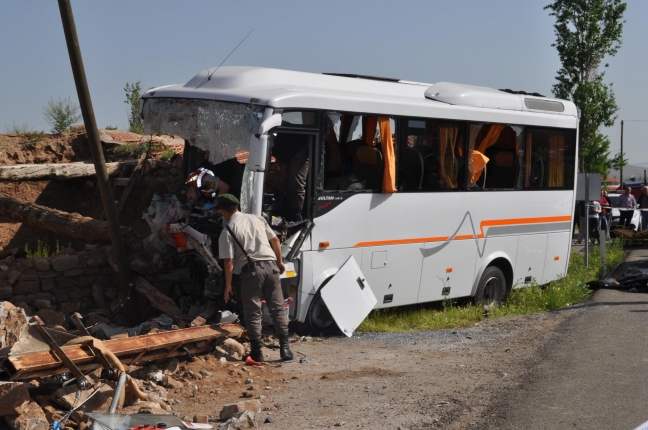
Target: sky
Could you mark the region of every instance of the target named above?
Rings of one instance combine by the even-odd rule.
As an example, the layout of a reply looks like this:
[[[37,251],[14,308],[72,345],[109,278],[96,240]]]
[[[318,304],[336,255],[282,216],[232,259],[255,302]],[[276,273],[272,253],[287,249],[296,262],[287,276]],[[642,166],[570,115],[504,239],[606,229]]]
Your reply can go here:
[[[98,126],[128,126],[124,87],[127,82],[141,81],[143,88],[186,82],[201,70],[217,66],[251,29],[255,30],[224,64],[271,67],[311,72],[357,73],[432,83],[442,81],[537,92],[549,96],[560,64],[554,47],[553,18],[542,8],[550,1],[520,0],[406,0],[248,1],[110,0],[72,0],[78,35]],[[48,100],[68,97],[77,100],[57,3],[51,0],[0,0],[0,133],[13,124],[28,124],[32,129],[49,130],[42,111]],[[644,136],[648,133],[648,88],[645,77],[648,66],[648,0],[629,0],[621,50],[616,56],[607,60],[606,82],[613,82],[619,110],[616,126],[602,130],[610,137],[612,154],[619,151],[621,119],[625,120],[624,148],[631,165],[648,161]]]

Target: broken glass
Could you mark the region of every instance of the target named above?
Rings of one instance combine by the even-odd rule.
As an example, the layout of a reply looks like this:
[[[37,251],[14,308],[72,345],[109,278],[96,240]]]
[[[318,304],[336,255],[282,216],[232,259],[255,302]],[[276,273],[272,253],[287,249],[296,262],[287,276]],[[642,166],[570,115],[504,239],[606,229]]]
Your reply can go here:
[[[257,132],[265,108],[261,106],[254,106],[238,103],[209,100],[165,98],[148,98],[143,106],[144,128],[144,134],[169,134],[179,136],[187,140],[190,144],[209,152],[208,158],[211,163],[216,164],[235,157],[237,151],[249,150],[250,135]]]

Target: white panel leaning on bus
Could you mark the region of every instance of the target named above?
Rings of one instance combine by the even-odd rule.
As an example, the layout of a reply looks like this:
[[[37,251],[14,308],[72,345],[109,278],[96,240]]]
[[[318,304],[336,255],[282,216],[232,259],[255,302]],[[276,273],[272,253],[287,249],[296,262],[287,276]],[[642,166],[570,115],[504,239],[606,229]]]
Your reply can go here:
[[[185,84],[156,88],[144,93],[142,109],[146,133],[170,133],[182,136],[192,146],[203,149],[213,165],[249,151],[249,157],[242,175],[240,197],[242,209],[263,216],[280,228],[285,258],[294,266],[290,276],[282,280],[291,320],[299,322],[302,329],[326,334],[338,326],[349,336],[372,309],[466,297],[484,302],[501,301],[510,289],[534,283],[543,284],[566,274],[569,257],[576,169],[578,113],[573,103],[536,94],[448,83],[429,84],[358,75],[319,74],[254,67],[221,67],[215,74],[206,69]]]

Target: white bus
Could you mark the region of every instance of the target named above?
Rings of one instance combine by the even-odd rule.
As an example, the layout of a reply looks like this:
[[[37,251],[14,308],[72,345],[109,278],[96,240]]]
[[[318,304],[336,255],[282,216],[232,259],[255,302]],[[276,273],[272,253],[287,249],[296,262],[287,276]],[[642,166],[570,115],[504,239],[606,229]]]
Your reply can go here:
[[[316,332],[326,332],[337,326],[349,336],[372,309],[468,297],[481,301],[501,301],[509,290],[534,282],[543,284],[565,275],[569,261],[575,192],[578,116],[575,104],[530,93],[449,83],[430,84],[359,75],[320,74],[254,67],[223,67],[201,72],[185,84],[155,88],[144,94],[142,112],[146,131],[181,135],[191,148],[200,148],[213,166],[249,156],[232,189],[240,195],[242,210],[267,217],[276,227],[280,219],[292,217],[293,224],[279,224],[286,258],[294,264],[283,281],[285,297],[290,297],[289,317]],[[186,162],[196,166],[195,152],[189,152]]]

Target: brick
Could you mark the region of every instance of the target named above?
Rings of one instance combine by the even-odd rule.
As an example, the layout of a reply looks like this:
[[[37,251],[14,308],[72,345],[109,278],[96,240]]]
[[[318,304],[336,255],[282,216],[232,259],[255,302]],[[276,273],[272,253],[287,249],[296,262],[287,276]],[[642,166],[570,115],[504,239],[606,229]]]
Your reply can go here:
[[[73,288],[78,286],[78,280],[74,278],[70,278],[62,276],[60,276],[56,278],[56,282],[58,287],[64,289],[68,289]]]
[[[21,294],[32,294],[40,292],[40,282],[37,280],[22,281],[22,280],[16,283],[14,287],[14,294],[20,295]]]
[[[84,273],[84,269],[78,268],[76,269],[74,269],[66,271],[62,274],[67,277],[76,277],[83,274]]]

